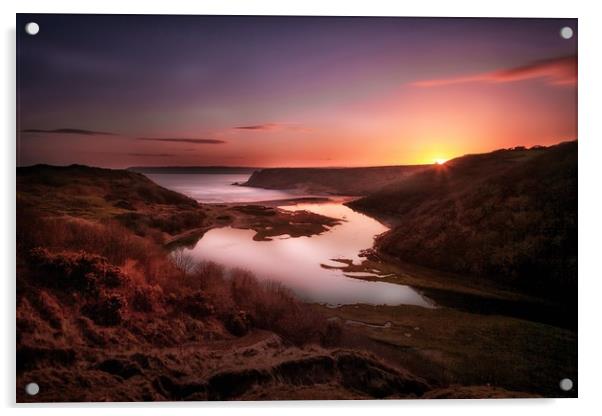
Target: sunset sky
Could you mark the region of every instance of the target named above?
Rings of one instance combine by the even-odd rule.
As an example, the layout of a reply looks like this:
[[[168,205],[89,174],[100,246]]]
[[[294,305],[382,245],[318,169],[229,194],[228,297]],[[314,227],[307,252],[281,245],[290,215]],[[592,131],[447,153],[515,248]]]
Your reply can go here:
[[[186,165],[273,166],[361,166],[430,163],[466,154],[516,146],[548,145],[577,138],[577,21],[573,19],[461,19],[184,16],[22,15],[17,16],[18,165],[76,163],[109,167]],[[27,35],[22,28],[31,20],[41,25],[37,36]],[[571,26],[576,35],[568,41],[559,35],[562,27]]]

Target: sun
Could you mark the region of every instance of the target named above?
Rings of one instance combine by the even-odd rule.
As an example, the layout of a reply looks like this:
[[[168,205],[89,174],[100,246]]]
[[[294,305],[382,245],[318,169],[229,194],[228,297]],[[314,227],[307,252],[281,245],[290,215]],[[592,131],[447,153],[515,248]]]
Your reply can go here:
[[[434,162],[438,165],[442,165],[448,160],[446,159],[441,158],[438,158],[434,159]]]

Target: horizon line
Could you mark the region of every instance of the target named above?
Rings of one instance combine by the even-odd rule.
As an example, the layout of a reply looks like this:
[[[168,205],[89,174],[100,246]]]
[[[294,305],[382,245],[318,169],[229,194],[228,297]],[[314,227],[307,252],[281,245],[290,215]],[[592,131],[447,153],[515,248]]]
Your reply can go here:
[[[138,165],[123,167],[111,167],[81,164],[82,163],[59,164],[37,163],[26,165],[16,165],[17,168],[24,168],[38,166],[60,167],[81,166],[115,170],[154,169],[196,169],[200,168],[207,169],[298,169],[346,169],[369,168],[403,167],[414,166],[428,166],[435,165],[438,163],[435,162],[431,163],[400,164],[374,165],[362,165],[354,166],[346,165],[312,166],[276,166],[270,167],[266,166],[214,165],[164,165],[148,166]],[[563,140],[551,145],[534,145],[530,147],[519,145],[507,148],[499,148],[484,152],[474,153],[468,153],[448,159],[446,162],[459,158],[467,156],[491,153],[499,151],[510,151],[514,149],[523,148],[526,150],[531,150],[543,148],[548,148],[566,143],[574,142],[578,142],[578,137],[570,140]]]

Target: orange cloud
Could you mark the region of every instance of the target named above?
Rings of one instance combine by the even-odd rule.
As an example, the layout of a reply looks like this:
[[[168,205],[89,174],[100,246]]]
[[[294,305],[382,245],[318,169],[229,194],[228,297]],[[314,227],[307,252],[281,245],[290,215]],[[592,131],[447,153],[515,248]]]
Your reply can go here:
[[[438,79],[419,81],[409,84],[418,87],[432,87],[466,83],[480,82],[485,83],[502,83],[513,82],[532,79],[541,79],[550,85],[562,86],[563,85],[576,85],[577,81],[577,56],[568,56],[536,61],[527,65],[466,76]]]

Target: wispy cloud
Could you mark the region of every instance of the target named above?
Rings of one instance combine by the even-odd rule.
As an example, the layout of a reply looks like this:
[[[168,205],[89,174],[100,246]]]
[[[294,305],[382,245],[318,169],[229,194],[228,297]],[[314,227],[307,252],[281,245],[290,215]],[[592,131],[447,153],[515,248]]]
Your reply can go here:
[[[258,131],[277,131],[281,130],[298,131],[311,131],[311,129],[300,125],[299,123],[286,123],[270,122],[268,123],[263,123],[259,124],[236,126],[232,128],[235,130]]]
[[[21,132],[28,133],[58,134],[88,135],[115,135],[115,133],[88,130],[75,128],[68,128],[46,129],[37,129],[27,129],[21,130]]]
[[[282,126],[278,123],[263,123],[265,124],[248,125],[242,126],[238,126],[234,127],[234,129],[239,130],[263,130],[261,131],[270,130],[274,130]]]
[[[140,137],[136,140],[147,141],[169,142],[176,143],[201,144],[222,144],[226,143],[225,141],[216,139],[208,139],[186,138],[158,138]]]
[[[550,85],[561,86],[576,85],[577,81],[577,56],[568,56],[536,61],[522,66],[475,74],[465,76],[435,79],[414,82],[409,84],[418,87],[433,87],[476,82],[485,83],[505,83],[533,79],[540,79]]]

